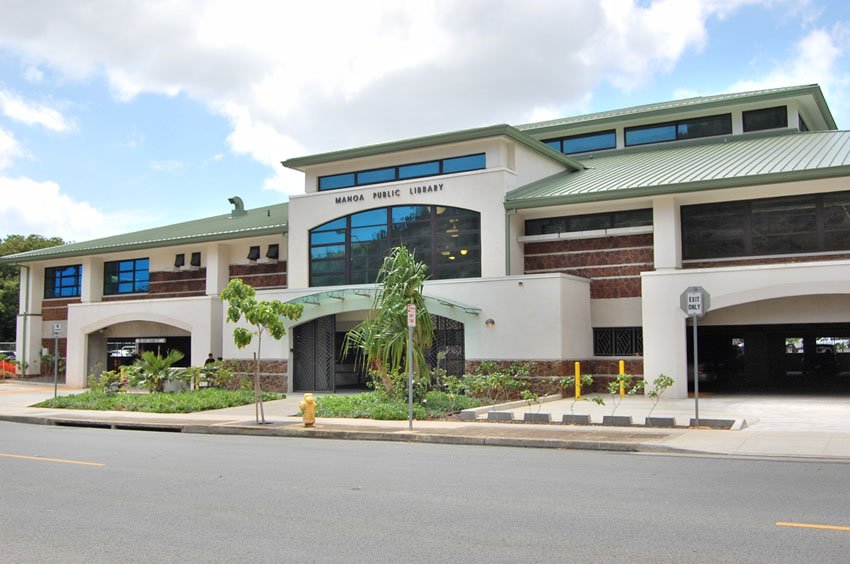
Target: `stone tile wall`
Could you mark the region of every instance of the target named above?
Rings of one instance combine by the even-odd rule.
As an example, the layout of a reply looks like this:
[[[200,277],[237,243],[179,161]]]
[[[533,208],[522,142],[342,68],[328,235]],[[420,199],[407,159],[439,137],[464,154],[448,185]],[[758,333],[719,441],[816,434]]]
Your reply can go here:
[[[287,288],[287,265],[286,261],[279,261],[275,263],[261,263],[242,265],[230,265],[229,270],[229,279],[239,278],[255,288]]]
[[[591,279],[590,291],[592,299],[639,297],[641,293],[640,272],[653,270],[653,234],[640,234],[530,243],[525,243],[524,272],[528,274],[551,272],[559,272]]]

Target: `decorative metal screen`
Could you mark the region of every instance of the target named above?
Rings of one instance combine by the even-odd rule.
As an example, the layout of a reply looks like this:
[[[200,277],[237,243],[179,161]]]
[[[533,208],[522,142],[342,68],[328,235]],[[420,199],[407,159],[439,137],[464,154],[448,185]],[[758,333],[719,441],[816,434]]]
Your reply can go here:
[[[465,370],[464,327],[463,323],[439,316],[432,315],[432,321],[434,329],[434,339],[431,347],[426,353],[426,358],[430,366],[444,368],[448,375],[462,376]],[[441,351],[445,353],[445,358],[438,361],[438,355]]]
[[[293,390],[298,391],[334,391],[335,327],[335,316],[324,316],[294,328],[294,361]]]
[[[615,328],[594,328],[594,356],[628,356],[643,355],[642,327],[617,327]]]

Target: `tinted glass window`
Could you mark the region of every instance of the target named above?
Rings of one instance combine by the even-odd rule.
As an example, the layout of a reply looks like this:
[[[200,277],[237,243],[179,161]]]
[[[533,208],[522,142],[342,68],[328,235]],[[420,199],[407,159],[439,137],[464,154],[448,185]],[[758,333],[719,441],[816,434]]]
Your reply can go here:
[[[319,180],[319,190],[327,190],[351,187],[355,185],[355,177],[354,173],[346,173],[337,175],[320,177]]]
[[[750,201],[682,207],[683,259],[697,259],[822,252],[850,250],[850,191],[836,193],[763,199]]]
[[[441,206],[398,206],[369,210],[338,219],[313,229],[310,234],[310,286],[374,283],[385,256],[392,246],[403,244],[413,252],[416,259],[428,265],[431,278],[437,279],[480,276],[480,216],[477,212]]]
[[[748,111],[743,112],[743,130],[746,132],[787,127],[788,123],[787,118],[787,109],[785,105],[777,107]]]
[[[443,164],[443,173],[447,174],[455,172],[459,172],[477,170],[485,168],[485,155],[483,154],[472,155],[454,158],[444,159]]]
[[[666,125],[648,127],[636,129],[627,129],[625,133],[625,145],[637,145],[654,143],[666,141],[672,141],[676,139],[676,126],[672,124]]]
[[[400,179],[406,179],[484,169],[486,168],[486,157],[484,153],[419,163],[414,163],[369,170],[319,177],[318,184],[320,191],[329,190],[394,181]]]
[[[436,175],[440,174],[440,165],[439,161],[432,161],[430,162],[398,166],[398,178],[403,179],[427,176]]]
[[[45,268],[44,295],[45,298],[62,298],[79,297],[81,294],[81,281],[82,269],[81,265],[68,266],[49,268]]]
[[[666,141],[681,140],[728,134],[732,132],[731,119],[731,114],[702,117],[671,123],[629,128],[625,129],[625,142],[626,146],[648,144]]]
[[[115,294],[147,292],[149,289],[149,258],[138,259],[110,262],[104,263],[104,294]]]
[[[357,184],[362,185],[392,181],[396,179],[396,173],[395,168],[384,168],[375,170],[365,171],[357,173]]]
[[[553,233],[585,231],[616,228],[647,226],[652,226],[652,209],[648,209],[621,211],[575,216],[568,216],[525,221],[525,235],[539,235]]]
[[[614,130],[600,133],[564,138],[562,152],[566,154],[570,154],[594,151],[599,150],[612,149],[616,147],[616,138]]]

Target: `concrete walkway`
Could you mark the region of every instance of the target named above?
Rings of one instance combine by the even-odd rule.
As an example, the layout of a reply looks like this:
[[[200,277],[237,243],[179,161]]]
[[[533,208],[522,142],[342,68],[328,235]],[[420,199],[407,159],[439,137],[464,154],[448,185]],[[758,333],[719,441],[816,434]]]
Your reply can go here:
[[[0,421],[56,425],[75,425],[111,428],[163,430],[215,434],[243,434],[277,436],[512,446],[547,448],[574,448],[662,453],[667,452],[778,457],[809,457],[850,460],[850,397],[744,396],[711,396],[700,399],[700,419],[736,419],[738,430],[695,429],[684,427],[694,415],[693,399],[661,401],[652,416],[674,417],[679,428],[647,428],[641,426],[652,404],[649,399],[641,397],[625,398],[614,414],[632,416],[635,427],[583,426],[556,424],[492,423],[484,421],[415,421],[411,431],[407,421],[384,421],[320,418],[314,428],[305,428],[298,413],[303,394],[289,394],[287,399],[264,403],[267,425],[256,425],[254,405],[189,414],[160,414],[47,409],[28,407],[53,395],[53,386],[7,381],[0,383]],[[515,419],[522,419],[525,412],[549,413],[558,423],[564,414],[589,414],[593,423],[601,423],[603,416],[611,413],[610,399],[605,407],[587,401],[574,403],[570,400],[547,401],[537,406],[516,406],[511,409]],[[59,394],[75,393],[79,391],[60,387]]]

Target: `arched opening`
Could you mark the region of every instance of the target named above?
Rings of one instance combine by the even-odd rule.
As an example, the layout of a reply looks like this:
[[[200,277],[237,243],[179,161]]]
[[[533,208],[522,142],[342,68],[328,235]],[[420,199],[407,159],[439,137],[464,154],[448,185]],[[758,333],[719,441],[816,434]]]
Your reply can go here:
[[[850,395],[850,296],[839,294],[795,296],[754,301],[710,311],[698,325],[698,373],[701,391],[729,393],[754,393]],[[688,374],[689,388],[693,388],[692,328],[687,326]]]

